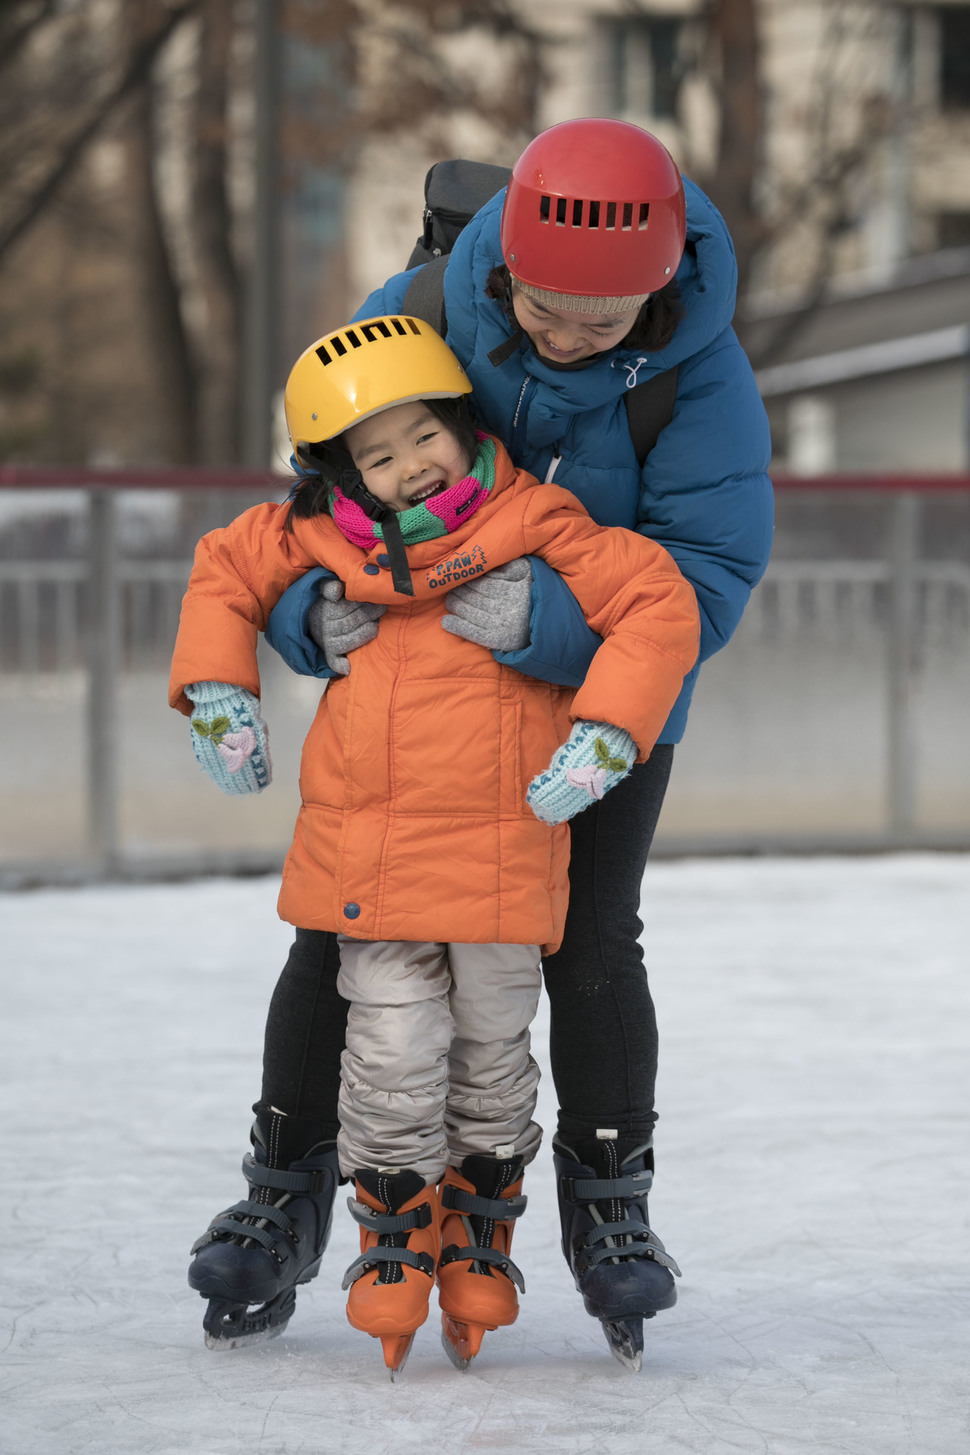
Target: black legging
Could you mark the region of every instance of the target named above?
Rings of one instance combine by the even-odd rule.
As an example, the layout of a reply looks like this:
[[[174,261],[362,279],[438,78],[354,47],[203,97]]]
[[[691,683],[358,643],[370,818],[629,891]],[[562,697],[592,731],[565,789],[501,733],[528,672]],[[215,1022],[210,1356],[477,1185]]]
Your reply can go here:
[[[649,1137],[655,1123],[654,1098],[658,1048],[656,1020],[639,941],[643,926],[638,914],[642,878],[670,774],[674,747],[659,744],[646,764],[636,766],[625,781],[571,821],[570,901],[562,947],[542,963],[551,1012],[551,1068],[560,1106],[559,1130],[566,1142],[591,1135],[599,1128],[615,1128],[622,1137]],[[337,1132],[337,1097],[348,1004],[336,991],[339,949],[334,933],[299,929],[270,1003],[265,1036],[262,1100],[291,1115],[307,1119],[318,1128],[314,1140],[334,1140]]]

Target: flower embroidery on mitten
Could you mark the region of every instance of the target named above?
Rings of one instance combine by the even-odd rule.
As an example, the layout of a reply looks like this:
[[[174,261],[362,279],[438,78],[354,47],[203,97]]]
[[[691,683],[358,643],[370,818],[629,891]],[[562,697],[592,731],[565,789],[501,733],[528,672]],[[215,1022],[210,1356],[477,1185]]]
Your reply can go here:
[[[237,731],[230,731],[230,719],[225,716],[218,716],[209,723],[200,718],[192,719],[192,728],[202,737],[210,740],[226,763],[226,768],[229,773],[237,773],[254,752],[257,742],[255,733],[251,727],[244,727]]]
[[[594,750],[599,763],[575,769],[567,769],[565,776],[567,781],[571,786],[587,791],[591,798],[603,799],[608,772],[626,772],[628,765],[625,759],[611,756],[608,746],[601,737],[597,736],[594,741]]]

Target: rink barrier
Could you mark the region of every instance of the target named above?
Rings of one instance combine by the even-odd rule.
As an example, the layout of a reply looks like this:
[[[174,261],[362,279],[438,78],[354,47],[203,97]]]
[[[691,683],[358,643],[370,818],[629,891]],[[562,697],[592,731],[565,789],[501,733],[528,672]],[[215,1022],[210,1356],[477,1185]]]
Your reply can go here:
[[[268,471],[180,468],[89,468],[0,465],[0,504],[5,491],[81,491],[86,511],[86,553],[80,559],[0,559],[0,602],[11,592],[16,600],[17,639],[13,647],[14,670],[30,673],[44,663],[58,672],[79,665],[86,679],[87,841],[83,862],[0,865],[0,886],[113,878],[147,879],[217,872],[261,873],[278,869],[283,853],[239,850],[219,855],[126,857],[120,842],[116,733],[119,683],[125,652],[121,622],[140,641],[138,621],[155,623],[157,645],[166,661],[172,647],[179,604],[191,567],[190,557],[128,559],[120,545],[119,493],[142,490],[177,492],[184,498],[205,493],[282,499],[288,479]],[[875,494],[891,500],[891,549],[879,560],[774,560],[748,612],[775,591],[782,611],[808,585],[813,591],[884,588],[888,602],[886,819],[884,828],[874,833],[771,833],[667,837],[657,846],[659,854],[868,852],[906,848],[970,849],[970,832],[920,832],[915,821],[917,756],[915,722],[917,642],[921,598],[933,591],[956,594],[959,612],[970,613],[970,565],[920,559],[922,503],[933,493],[970,495],[970,474],[917,475],[853,474],[772,477],[776,492]],[[0,652],[0,671],[11,667]]]

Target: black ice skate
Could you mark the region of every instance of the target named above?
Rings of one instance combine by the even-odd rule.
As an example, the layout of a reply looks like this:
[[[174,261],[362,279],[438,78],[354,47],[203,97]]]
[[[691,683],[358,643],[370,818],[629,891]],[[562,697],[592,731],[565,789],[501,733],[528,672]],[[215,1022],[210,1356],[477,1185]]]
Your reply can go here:
[[[205,1343],[212,1350],[227,1350],[282,1334],[294,1310],[297,1285],[309,1282],[317,1274],[330,1231],[333,1204],[339,1177],[335,1143],[321,1142],[305,1150],[313,1136],[306,1123],[259,1104],[252,1134],[254,1153],[246,1156],[241,1167],[250,1187],[250,1196],[219,1215],[193,1246],[188,1281],[209,1303],[204,1319]]]
[[[642,1363],[643,1320],[673,1306],[677,1300],[673,1275],[681,1272],[648,1224],[647,1197],[653,1178],[653,1159],[649,1142],[632,1147],[610,1135],[578,1142],[574,1151],[555,1138],[553,1146],[562,1229],[562,1248],[588,1313],[601,1321],[613,1356],[628,1369],[639,1371]]]

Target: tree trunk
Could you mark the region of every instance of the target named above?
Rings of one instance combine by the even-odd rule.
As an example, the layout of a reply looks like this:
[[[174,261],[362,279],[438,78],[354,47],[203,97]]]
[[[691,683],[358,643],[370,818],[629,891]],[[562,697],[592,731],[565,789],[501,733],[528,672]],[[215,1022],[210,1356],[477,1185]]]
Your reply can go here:
[[[192,224],[196,240],[196,257],[206,323],[200,350],[203,361],[201,442],[204,459],[217,464],[238,463],[240,454],[243,331],[240,281],[232,243],[232,218],[227,186],[228,160],[228,92],[234,30],[232,0],[208,0],[203,10],[194,121],[195,165]]]
[[[744,295],[754,254],[765,236],[755,203],[755,188],[763,150],[763,119],[760,70],[761,63],[755,0],[716,0],[709,17],[710,33],[719,57],[720,135],[717,163],[709,192],[724,217],[735,243],[739,273],[739,296]]]
[[[155,450],[163,461],[180,464],[198,462],[198,414],[196,373],[180,307],[180,290],[164,228],[154,176],[156,134],[152,80],[150,76],[139,83],[132,99],[126,136],[129,193],[137,263],[148,342],[148,355],[155,372],[153,409],[163,424],[145,433],[156,440]]]

